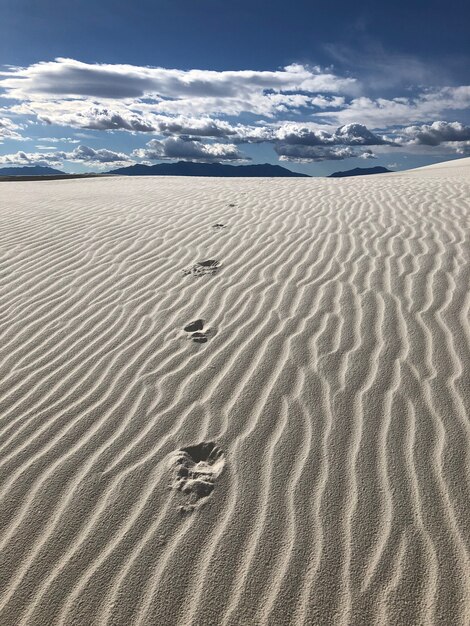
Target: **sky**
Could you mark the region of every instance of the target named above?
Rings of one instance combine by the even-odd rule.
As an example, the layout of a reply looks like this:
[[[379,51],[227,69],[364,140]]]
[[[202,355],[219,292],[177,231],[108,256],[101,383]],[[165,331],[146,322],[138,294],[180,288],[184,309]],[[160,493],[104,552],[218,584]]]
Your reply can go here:
[[[361,1],[209,0],[0,0],[0,166],[48,165],[68,172],[105,171],[133,164],[185,160],[239,164],[268,162],[317,177],[340,170],[381,165],[397,171],[470,155],[470,4],[467,0]]]

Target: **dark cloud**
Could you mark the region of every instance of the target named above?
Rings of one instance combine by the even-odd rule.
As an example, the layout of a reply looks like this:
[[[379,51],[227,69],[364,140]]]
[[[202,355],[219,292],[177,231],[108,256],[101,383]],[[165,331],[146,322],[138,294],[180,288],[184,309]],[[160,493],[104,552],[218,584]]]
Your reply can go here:
[[[132,155],[141,159],[150,160],[159,160],[176,159],[211,162],[212,161],[227,161],[244,160],[245,158],[234,144],[210,143],[206,143],[182,137],[172,137],[161,141],[155,139],[148,142],[146,148],[135,150]]]
[[[291,145],[280,143],[275,146],[275,150],[281,160],[299,162],[316,162],[330,160],[341,160],[359,155],[350,147],[330,147],[321,146]]]
[[[325,130],[312,129],[301,125],[290,124],[280,128],[276,134],[276,138],[284,144],[292,145],[315,146],[372,146],[390,144],[390,141],[371,132],[366,126],[356,123],[340,126],[332,133]]]
[[[272,128],[265,126],[255,126],[239,124],[233,125],[226,121],[214,118],[207,117],[199,118],[192,118],[180,116],[173,118],[169,117],[155,116],[155,123],[159,133],[166,136],[179,136],[186,139],[200,138],[204,137],[218,139],[225,139],[234,143],[259,143],[272,140],[274,136]]]
[[[141,116],[129,110],[124,109],[119,111],[104,107],[91,107],[84,110],[70,111],[65,112],[51,103],[44,106],[42,111],[37,113],[38,119],[48,124],[55,124],[93,130],[125,130],[133,132],[153,132],[157,130],[157,125],[145,119]]]
[[[219,138],[226,137],[231,137],[237,134],[237,130],[227,122],[209,118],[204,118],[200,119],[194,118],[168,118],[157,122],[158,131],[162,134],[167,136],[178,135]]]
[[[354,123],[341,126],[331,133],[325,130],[311,129],[297,125],[287,125],[278,129],[276,135],[275,150],[282,160],[286,160],[306,162],[311,161],[340,160],[351,157],[376,158],[370,149],[359,153],[354,148],[369,146],[396,145],[388,140],[373,133],[364,125]]]
[[[151,123],[146,121],[141,117],[135,114],[129,113],[125,115],[105,109],[102,109],[88,115],[88,120],[81,124],[82,128],[97,130],[126,130],[136,132],[152,132],[156,130],[156,126]]]

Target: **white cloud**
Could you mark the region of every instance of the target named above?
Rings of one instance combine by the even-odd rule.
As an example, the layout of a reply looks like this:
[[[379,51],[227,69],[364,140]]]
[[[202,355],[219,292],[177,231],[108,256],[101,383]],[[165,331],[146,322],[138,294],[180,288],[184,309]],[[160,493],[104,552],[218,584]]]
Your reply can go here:
[[[365,125],[357,123],[352,123],[341,126],[337,129],[334,135],[336,143],[346,145],[355,145],[368,146],[373,145],[375,146],[390,143],[387,139],[371,132]]]
[[[40,137],[36,139],[44,142],[51,143],[71,143],[73,144],[80,143],[79,140],[74,139],[67,137]]]
[[[125,130],[133,132],[152,132],[157,130],[157,126],[148,117],[134,112],[130,107],[118,102],[112,107],[91,104],[86,100],[78,100],[48,101],[40,100],[36,102],[30,101],[9,107],[10,112],[19,115],[35,117],[41,122],[45,124],[93,130]]]
[[[92,130],[123,130],[134,132],[170,134],[172,127],[175,134],[187,134],[216,137],[231,134],[246,135],[247,127],[211,117],[220,115],[237,117],[244,113],[265,117],[271,120],[278,120],[287,114],[318,117],[317,126],[360,124],[371,129],[408,125],[414,122],[425,122],[442,117],[446,111],[468,110],[470,106],[470,86],[448,87],[432,91],[425,91],[414,97],[378,98],[374,99],[364,96],[347,99],[343,96],[307,95],[299,93],[266,92],[261,89],[257,90],[249,88],[245,95],[242,91],[232,95],[213,97],[209,95],[166,99],[145,98],[101,102],[90,97],[70,98],[44,98],[33,93],[25,96],[25,100],[9,108],[9,113],[37,119],[44,123]],[[270,121],[265,128],[277,122]]]
[[[332,108],[336,108],[344,106],[345,102],[345,98],[342,96],[326,96],[320,95],[314,97],[310,99],[310,104],[321,109]]]
[[[8,118],[4,117],[0,117],[0,143],[6,139],[21,140],[25,139],[16,131],[20,130],[21,126],[13,122]]]
[[[367,150],[360,154],[358,154],[358,156],[359,158],[364,159],[373,159],[377,158],[376,154],[370,150]]]
[[[57,166],[61,164],[63,160],[59,154],[60,153],[27,153],[23,151],[18,151],[18,152],[11,154],[0,155],[0,165],[23,166],[30,166],[34,165],[43,166]]]
[[[341,124],[358,123],[364,124],[373,129],[399,125],[408,125],[412,122],[425,122],[437,117],[441,117],[446,110],[468,110],[470,106],[470,86],[462,86],[458,87],[447,87],[437,90],[426,91],[411,98],[398,97],[391,99],[380,98],[374,99],[364,97],[354,98],[340,110],[322,112],[322,118]]]
[[[466,141],[457,145],[456,149],[455,150],[459,155],[464,156],[470,156],[470,141]]]
[[[141,116],[129,110],[118,111],[103,107],[94,106],[83,112],[82,111],[62,114],[62,116],[56,117],[52,112],[52,115],[38,115],[39,119],[44,122],[89,129],[94,130],[124,130],[136,132],[151,132],[156,130],[155,125],[145,119]]]
[[[464,142],[470,140],[470,126],[466,126],[458,122],[435,121],[431,124],[416,125],[403,128],[399,131],[399,135],[402,141],[408,141],[415,144],[430,146],[437,146],[445,142]]]
[[[444,154],[468,150],[469,127],[457,122],[442,121],[459,111],[470,110],[470,86],[423,88],[402,92],[396,97],[370,97],[378,92],[377,85],[367,94],[363,93],[364,85],[372,86],[370,80],[360,84],[357,79],[340,77],[334,71],[301,64],[293,64],[274,71],[235,70],[231,71],[182,70],[121,64],[94,64],[59,58],[54,61],[37,63],[24,68],[10,66],[0,73],[0,95],[17,102],[0,109],[0,139],[24,140],[20,133],[27,122],[98,131],[122,131],[155,135],[154,141],[131,155],[143,159],[238,160],[244,158],[236,146],[245,143],[271,143],[282,159],[320,160],[344,158],[351,154],[366,159],[375,153],[360,148],[374,145],[374,152],[384,153],[401,144],[403,151],[424,152],[437,147]],[[396,57],[390,65],[382,52],[374,62],[362,59],[363,66],[378,75],[384,68],[399,67],[408,60]],[[83,153],[74,156],[94,163],[105,163],[110,156],[95,150],[94,160]],[[407,73],[408,79],[426,77],[421,66],[413,64]],[[56,139],[35,138],[43,150],[49,150]],[[129,156],[117,152],[117,159],[129,161]],[[384,79],[389,88],[398,82]],[[338,53],[341,58],[347,53],[342,48]],[[66,137],[57,141],[75,141]]]
[[[0,87],[8,98],[32,103],[69,100],[120,101],[130,103],[142,99],[147,99],[142,110],[182,114],[193,113],[221,112],[235,114],[245,111],[267,114],[308,105],[310,97],[304,94],[357,93],[358,84],[355,78],[344,78],[316,67],[294,64],[275,71],[236,70],[232,71],[184,70],[116,64],[89,64],[70,59],[59,58],[54,61],[37,63],[25,68],[12,68],[0,74]],[[103,122],[114,123],[112,118]]]
[[[128,163],[130,160],[126,154],[105,149],[94,149],[84,145],[80,145],[72,151],[65,153],[66,160],[76,162],[84,162],[96,164],[118,163]]]
[[[126,165],[133,162],[126,154],[115,152],[105,149],[96,149],[81,145],[69,152],[62,151],[58,151],[47,153],[28,153],[23,151],[19,151],[13,154],[0,155],[0,164],[5,165],[11,165],[26,166],[30,165],[51,166],[59,166],[65,161],[81,163],[87,163],[94,167],[101,167],[111,163],[117,165]]]
[[[148,143],[146,148],[135,150],[132,155],[141,159],[150,160],[157,160],[178,159],[198,161],[227,161],[244,160],[247,158],[242,155],[234,144],[226,144],[218,143],[206,144],[201,142],[180,137],[171,137],[162,141],[154,139]]]

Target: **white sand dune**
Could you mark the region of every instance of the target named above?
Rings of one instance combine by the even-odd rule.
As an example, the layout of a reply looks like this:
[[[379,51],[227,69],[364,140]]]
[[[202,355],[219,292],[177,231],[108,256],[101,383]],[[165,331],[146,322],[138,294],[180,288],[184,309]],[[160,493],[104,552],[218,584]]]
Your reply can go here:
[[[288,179],[113,178],[0,184],[0,626],[343,625],[464,625],[470,622],[470,410],[469,242],[470,210],[470,158],[405,173],[350,179]]]
[[[439,171],[439,175],[447,177],[455,176],[468,179],[470,163],[470,157],[465,158],[461,158],[450,161],[438,163],[431,165],[401,172],[393,173],[397,175],[403,174],[408,175],[417,175],[421,177],[434,177]]]

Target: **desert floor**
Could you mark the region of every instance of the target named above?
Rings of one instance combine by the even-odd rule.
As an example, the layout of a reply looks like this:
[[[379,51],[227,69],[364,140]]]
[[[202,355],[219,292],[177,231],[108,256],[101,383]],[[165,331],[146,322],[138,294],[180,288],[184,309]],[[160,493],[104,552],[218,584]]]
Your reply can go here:
[[[0,626],[275,626],[464,625],[470,622],[470,324],[470,158],[409,172],[351,179],[287,179],[113,178],[0,183]]]

